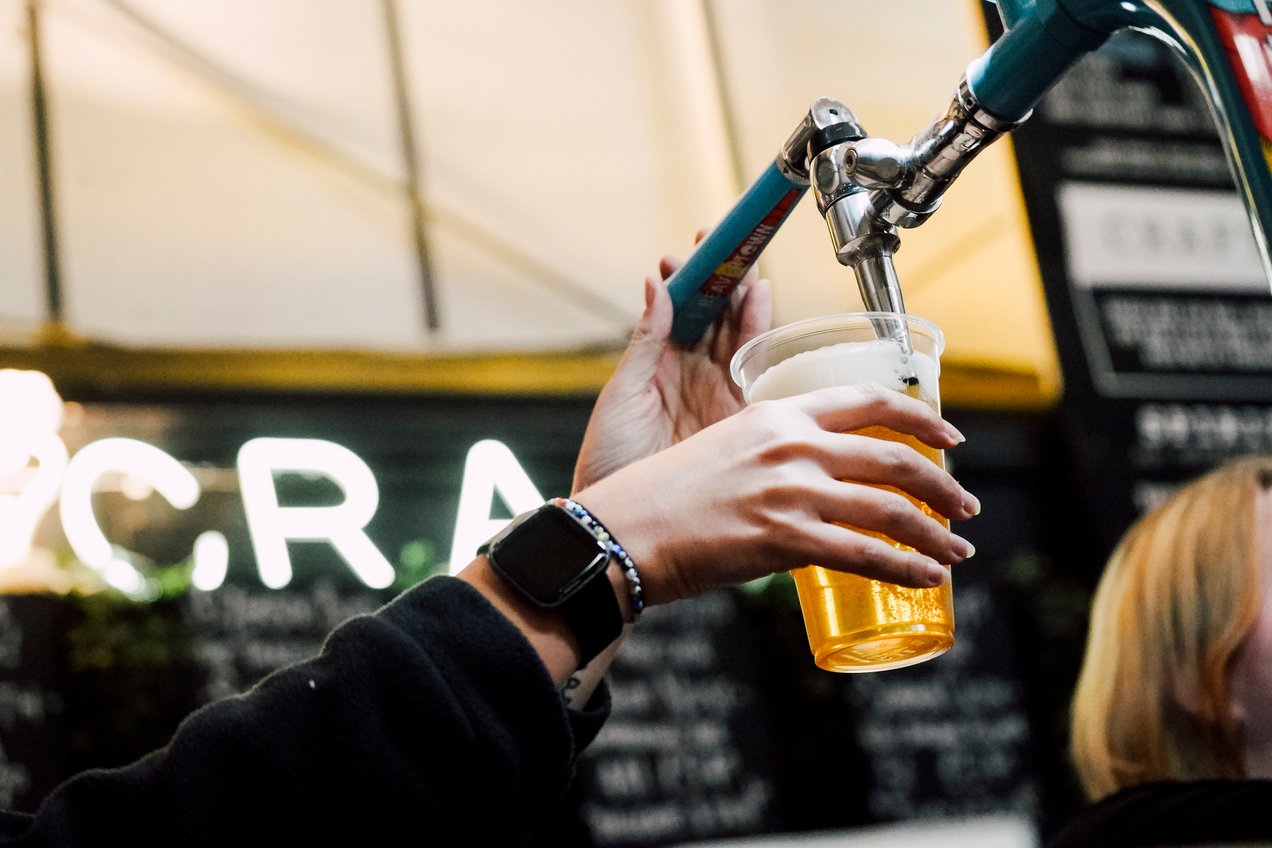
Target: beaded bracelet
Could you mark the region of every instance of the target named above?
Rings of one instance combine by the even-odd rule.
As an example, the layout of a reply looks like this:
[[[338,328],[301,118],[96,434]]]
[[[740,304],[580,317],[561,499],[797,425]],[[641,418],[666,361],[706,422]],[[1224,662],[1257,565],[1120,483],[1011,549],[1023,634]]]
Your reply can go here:
[[[596,539],[604,544],[612,557],[616,558],[622,568],[628,587],[633,615],[633,622],[639,618],[644,608],[643,590],[640,577],[635,565],[630,556],[598,519],[580,504],[569,498],[552,498],[549,502],[568,512],[590,531]]]

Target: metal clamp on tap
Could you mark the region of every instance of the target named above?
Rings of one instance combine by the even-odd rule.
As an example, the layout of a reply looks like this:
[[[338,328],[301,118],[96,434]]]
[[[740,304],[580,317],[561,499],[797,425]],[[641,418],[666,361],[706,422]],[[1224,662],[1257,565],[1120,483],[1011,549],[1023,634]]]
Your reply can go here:
[[[814,152],[809,174],[817,205],[826,222],[838,261],[854,270],[865,306],[872,311],[905,312],[903,296],[892,258],[901,245],[897,229],[918,227],[939,207],[945,192],[965,166],[984,148],[1020,122],[1003,122],[979,108],[964,78],[948,111],[903,147],[885,139],[865,137],[837,143]],[[908,352],[910,345],[904,322],[880,322],[879,335],[896,339]],[[847,110],[843,105],[831,100],[818,100],[813,109]]]
[[[964,76],[947,111],[917,135],[905,147],[880,139],[865,139],[846,154],[844,165],[847,176],[872,192],[871,213],[899,228],[913,228],[923,223],[940,205],[945,193],[962,170],[985,148],[1028,118],[1029,114],[1016,121],[1004,121],[979,106]]]

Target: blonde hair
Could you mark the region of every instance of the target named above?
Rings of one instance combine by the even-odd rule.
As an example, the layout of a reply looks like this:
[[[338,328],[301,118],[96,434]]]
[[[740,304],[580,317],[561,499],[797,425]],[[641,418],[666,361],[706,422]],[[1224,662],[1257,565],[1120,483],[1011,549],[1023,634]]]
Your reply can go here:
[[[1229,710],[1229,675],[1232,661],[1258,614],[1263,580],[1257,556],[1256,499],[1272,485],[1272,456],[1251,456],[1226,463],[1180,489],[1133,524],[1112,553],[1095,594],[1085,656],[1071,713],[1071,754],[1084,790],[1092,800],[1142,782],[1245,776],[1239,741]]]

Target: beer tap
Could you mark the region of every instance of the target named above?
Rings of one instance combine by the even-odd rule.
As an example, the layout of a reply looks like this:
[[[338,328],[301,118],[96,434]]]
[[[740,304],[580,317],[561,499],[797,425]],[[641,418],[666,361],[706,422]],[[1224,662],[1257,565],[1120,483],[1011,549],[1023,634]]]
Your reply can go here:
[[[979,152],[1018,123],[998,120],[977,105],[964,79],[947,111],[904,146],[880,138],[866,137],[845,140],[812,153],[811,182],[819,211],[825,219],[837,260],[854,270],[864,305],[871,311],[903,313],[906,307],[892,257],[901,244],[897,228],[916,228],[935,212],[954,179]],[[904,320],[880,319],[874,322],[880,338],[894,338],[907,353],[911,350]],[[815,102],[812,109],[847,110],[835,101],[824,99]]]
[[[1128,28],[1147,31],[1177,46],[1210,98],[1243,200],[1246,204],[1268,276],[1272,280],[1267,233],[1272,232],[1272,155],[1272,88],[1272,10],[1264,0],[997,0],[1006,31],[987,51],[968,66],[946,111],[904,145],[867,135],[848,106],[827,97],[815,101],[778,156],[668,282],[675,311],[671,338],[681,341],[698,340],[810,185],[829,231],[836,259],[853,270],[867,310],[902,313],[906,308],[892,258],[900,246],[899,230],[921,226],[939,207],[945,194],[966,165],[990,144],[1028,119],[1033,107],[1079,58],[1100,46],[1112,32]],[[883,319],[875,322],[877,334],[910,348],[903,322]]]
[[[897,229],[918,227],[938,208],[949,185],[973,157],[1016,123],[1001,122],[979,109],[964,82],[948,111],[905,146],[868,136],[851,109],[838,100],[826,97],[816,99],[769,169],[668,283],[677,312],[672,338],[695,340],[769,241],[805,188],[811,185],[817,206],[825,221],[837,260],[854,271],[862,300],[869,311],[904,313],[904,301],[893,258],[901,243]],[[911,348],[904,321],[878,319],[875,324],[880,338],[894,338],[908,354]],[[723,256],[712,250],[713,241],[737,246]],[[715,272],[694,289],[688,284],[710,267]],[[776,210],[765,207],[763,198],[777,199]]]

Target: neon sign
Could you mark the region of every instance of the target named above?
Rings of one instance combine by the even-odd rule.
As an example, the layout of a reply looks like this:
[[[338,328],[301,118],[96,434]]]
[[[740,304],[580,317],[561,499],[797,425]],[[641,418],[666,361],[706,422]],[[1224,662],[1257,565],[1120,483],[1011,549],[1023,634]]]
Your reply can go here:
[[[58,496],[60,483],[67,463],[67,450],[57,434],[62,422],[62,402],[47,376],[37,372],[2,369],[0,373],[0,455],[0,518],[0,567],[26,559],[38,522]]]
[[[122,487],[160,495],[178,511],[193,507],[202,494],[198,479],[184,464],[158,447],[130,438],[105,438],[86,445],[68,459],[65,446],[56,434],[61,421],[61,402],[44,375],[0,370],[0,405],[12,412],[0,434],[0,569],[20,563],[31,553],[35,529],[56,501],[64,534],[73,555],[115,588],[138,597],[148,591],[146,576],[132,564],[130,552],[109,542],[93,512],[92,495],[111,475],[118,475]],[[394,567],[365,532],[379,505],[379,490],[371,468],[351,450],[330,440],[262,437],[249,440],[237,451],[236,468],[259,578],[268,588],[284,588],[294,576],[288,549],[290,540],[330,544],[361,582],[378,590],[393,584]],[[538,506],[544,499],[508,447],[497,440],[481,440],[467,452],[448,569],[454,574],[471,560],[480,544],[507,522],[489,515],[495,494],[515,514]],[[229,548],[225,535],[211,529],[197,536],[191,552],[193,586],[208,592],[221,586],[228,572]],[[323,478],[334,484],[343,499],[329,506],[285,506],[278,502],[277,477],[288,472]]]

